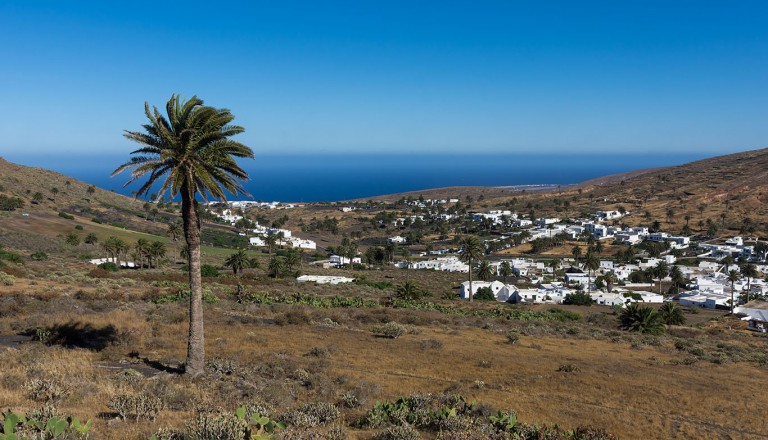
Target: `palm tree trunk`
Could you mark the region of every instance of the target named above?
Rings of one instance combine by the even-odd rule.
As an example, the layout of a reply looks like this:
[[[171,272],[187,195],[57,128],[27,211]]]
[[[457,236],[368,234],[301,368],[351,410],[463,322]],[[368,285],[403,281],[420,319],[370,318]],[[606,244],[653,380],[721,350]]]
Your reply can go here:
[[[200,245],[200,232],[201,226],[197,208],[197,203],[184,186],[181,190],[182,198],[182,213],[185,237],[189,251],[188,261],[189,271],[189,280],[191,292],[190,298],[188,352],[185,367],[185,373],[192,376],[196,376],[204,372],[204,363],[205,353],[202,296],[201,262]]]
[[[471,303],[473,300],[472,280],[472,262],[470,259],[469,270],[469,287],[468,298]]]

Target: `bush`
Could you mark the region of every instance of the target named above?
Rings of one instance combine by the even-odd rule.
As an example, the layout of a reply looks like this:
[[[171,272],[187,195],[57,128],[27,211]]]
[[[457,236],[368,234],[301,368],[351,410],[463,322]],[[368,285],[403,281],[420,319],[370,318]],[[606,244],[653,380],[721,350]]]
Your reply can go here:
[[[591,306],[594,302],[589,294],[585,292],[578,291],[574,293],[567,294],[564,299],[563,304],[570,305]]]
[[[162,407],[162,401],[157,397],[142,393],[137,395],[121,394],[115,396],[108,402],[107,406],[118,413],[124,421],[129,417],[134,418],[137,422],[141,419],[150,420],[155,420]]]
[[[120,269],[119,268],[114,262],[106,262],[98,265],[97,267],[103,270],[111,272],[116,272]]]
[[[30,258],[35,261],[43,261],[48,260],[48,256],[47,253],[40,251],[36,252],[35,252],[30,255]]]
[[[71,215],[66,213],[62,211],[58,213],[59,218],[60,217],[69,220],[74,220],[74,216]]]
[[[214,266],[206,264],[201,265],[201,276],[206,277],[219,277],[220,274],[218,269]]]
[[[383,337],[395,339],[405,334],[406,330],[404,326],[396,322],[392,321],[382,325],[377,325],[372,327],[371,332],[375,335]]]
[[[661,316],[662,320],[668,325],[682,325],[686,322],[686,318],[683,313],[682,309],[675,303],[667,302],[662,305],[658,311]]]
[[[658,335],[664,332],[664,322],[662,316],[651,307],[647,306],[640,306],[636,303],[631,303],[621,312],[618,318],[621,328],[629,331],[633,331],[642,333]]]
[[[15,283],[15,278],[14,276],[1,271],[0,272],[0,284],[4,285],[5,286],[13,286]]]
[[[495,301],[496,298],[492,291],[490,287],[480,287],[473,296],[473,299],[477,300],[488,301]]]

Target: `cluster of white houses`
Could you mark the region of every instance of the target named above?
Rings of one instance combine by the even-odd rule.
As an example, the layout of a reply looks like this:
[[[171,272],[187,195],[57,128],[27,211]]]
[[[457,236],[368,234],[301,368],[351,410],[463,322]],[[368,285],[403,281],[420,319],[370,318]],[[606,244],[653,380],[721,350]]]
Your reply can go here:
[[[476,295],[480,288],[489,288],[499,302],[534,304],[562,304],[565,300],[566,296],[575,292],[561,283],[542,284],[536,288],[521,289],[516,286],[497,281],[486,282],[482,281],[473,281],[471,287],[472,295]],[[631,302],[660,303],[664,301],[664,296],[648,291],[630,291],[608,293],[600,291],[595,291],[589,294],[595,303],[600,305],[617,306],[623,307]],[[459,294],[460,298],[468,299],[470,290],[469,280],[460,285]]]

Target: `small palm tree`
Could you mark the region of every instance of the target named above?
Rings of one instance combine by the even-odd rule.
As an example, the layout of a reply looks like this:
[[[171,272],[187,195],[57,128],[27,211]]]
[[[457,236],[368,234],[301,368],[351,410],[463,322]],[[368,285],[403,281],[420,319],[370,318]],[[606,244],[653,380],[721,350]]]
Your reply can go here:
[[[136,243],[134,246],[135,251],[139,261],[139,264],[143,267],[144,260],[145,256],[148,260],[148,267],[151,267],[151,261],[149,261],[149,257],[148,252],[150,244],[148,240],[141,238]]]
[[[493,276],[493,270],[491,265],[489,261],[484,259],[477,265],[477,277],[482,280],[486,281],[490,280]]]
[[[238,249],[235,253],[232,254],[225,260],[224,264],[226,267],[230,267],[235,275],[243,271],[244,268],[250,267],[250,259],[244,249]]]
[[[178,239],[182,236],[183,232],[182,224],[177,221],[173,221],[175,222],[168,224],[167,235],[174,243],[174,251],[173,256],[178,255]]]
[[[295,249],[291,249],[286,253],[285,258],[285,262],[286,270],[291,272],[296,270],[300,265],[302,258],[300,252]]]
[[[409,300],[417,300],[424,296],[425,296],[425,292],[421,289],[412,281],[408,280],[403,284],[396,287],[396,296],[398,299]]]
[[[285,260],[283,257],[275,256],[270,260],[268,267],[269,275],[275,278],[280,278],[284,272],[285,268]]]
[[[571,252],[577,265],[578,265],[579,259],[582,253],[582,250],[580,246],[576,245],[572,248]]]
[[[646,306],[641,306],[636,303],[631,303],[619,313],[619,318],[620,327],[626,330],[636,332],[657,335],[663,333],[664,329],[664,324],[661,315],[656,312],[652,307]]]
[[[666,302],[660,307],[658,312],[661,316],[663,321],[668,325],[682,325],[685,323],[686,319],[681,308],[675,303],[671,302]]]
[[[472,266],[474,262],[483,257],[484,253],[484,249],[482,244],[476,236],[467,236],[461,240],[459,254],[461,261],[467,263],[469,267],[469,289],[468,298],[471,303],[472,300]]]
[[[146,176],[148,180],[137,190],[137,195],[146,195],[156,182],[161,184],[159,195],[170,193],[171,197],[181,196],[183,228],[188,250],[189,282],[191,290],[189,312],[190,316],[187,357],[184,371],[194,376],[204,372],[205,358],[200,244],[202,220],[197,200],[198,196],[206,200],[213,198],[226,200],[225,190],[235,195],[240,193],[247,194],[239,181],[248,179],[247,173],[236,163],[235,158],[253,158],[253,151],[246,146],[229,138],[245,131],[242,127],[232,124],[234,117],[229,110],[205,106],[202,100],[195,97],[185,101],[176,94],[166,103],[166,117],[156,108],[145,103],[145,114],[149,122],[143,125],[143,131],[125,131],[125,138],[140,144],[140,148],[132,152],[132,160],[116,168],[113,176],[131,168],[131,177],[126,185]]]

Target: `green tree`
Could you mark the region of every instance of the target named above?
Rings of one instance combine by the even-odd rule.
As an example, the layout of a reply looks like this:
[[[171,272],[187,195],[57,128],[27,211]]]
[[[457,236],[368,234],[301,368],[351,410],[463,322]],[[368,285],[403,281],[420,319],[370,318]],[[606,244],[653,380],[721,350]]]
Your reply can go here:
[[[685,323],[686,319],[681,308],[676,303],[670,302],[666,302],[659,308],[658,312],[664,322],[668,325],[682,325]]]
[[[88,233],[85,238],[84,241],[86,244],[93,244],[91,245],[98,243],[98,238],[95,233],[91,233],[93,232],[89,233]]]
[[[582,250],[580,246],[576,245],[572,248],[571,252],[577,265],[578,265],[579,259],[579,258],[582,254]]]
[[[469,266],[469,287],[468,298],[471,303],[473,295],[472,286],[472,269],[473,263],[484,256],[484,250],[483,245],[477,237],[473,236],[466,236],[461,241],[459,254],[460,260]]]
[[[167,252],[165,244],[159,241],[155,241],[150,244],[148,248],[147,253],[150,258],[150,267],[156,267],[156,268],[160,266],[160,261],[166,256]]]
[[[630,303],[621,311],[618,318],[621,328],[630,331],[648,334],[657,335],[664,333],[664,323],[661,315],[655,311],[652,307],[646,306],[641,306],[637,303]]]
[[[585,268],[588,270],[589,276],[590,281],[594,272],[594,271],[598,270],[600,266],[600,262],[598,257],[593,253],[588,253],[585,258]],[[590,292],[591,290],[591,282],[589,282],[587,287]]]
[[[512,267],[509,261],[504,261],[500,264],[499,269],[499,275],[504,276],[504,280],[506,284],[508,280],[508,277],[512,275],[513,273]]]
[[[65,239],[65,242],[69,245],[74,246],[78,246],[80,243],[80,236],[75,233],[68,233]]]
[[[174,245],[174,250],[173,254],[174,258],[175,263],[175,257],[179,254],[178,247],[178,242],[179,238],[183,235],[183,230],[182,225],[179,221],[175,221],[168,224],[166,235],[170,238]]]
[[[134,246],[134,248],[139,259],[139,263],[142,267],[145,259],[143,258],[147,258],[147,266],[151,267],[150,257],[149,257],[148,253],[150,245],[149,241],[143,238],[140,239],[139,238]]]
[[[425,291],[417,286],[413,281],[408,280],[404,283],[396,287],[395,292],[396,298],[404,300],[417,300],[428,295]]]
[[[675,295],[679,293],[679,289],[685,285],[685,279],[681,270],[678,265],[673,265],[669,272],[669,275],[671,279],[673,292]]]
[[[285,258],[278,256],[273,256],[269,262],[268,267],[268,271],[270,276],[274,278],[281,278],[285,270]]]
[[[747,277],[747,283],[746,302],[749,302],[750,299],[751,283],[752,278],[758,277],[757,267],[752,263],[748,263],[743,265],[740,269],[742,276]]]
[[[653,274],[658,280],[659,285],[658,292],[661,295],[661,285],[662,281],[669,273],[669,265],[664,260],[660,260],[657,264],[653,269]]]
[[[197,196],[207,200],[211,197],[226,200],[225,190],[235,195],[240,193],[247,194],[240,181],[248,178],[247,174],[236,162],[235,158],[253,158],[252,149],[229,138],[245,131],[242,127],[232,124],[234,117],[229,110],[205,106],[202,100],[195,97],[185,101],[175,94],[166,103],[166,117],[156,108],[145,103],[145,114],[149,122],[143,125],[143,131],[125,131],[125,137],[143,146],[132,152],[132,160],[116,168],[114,175],[131,168],[131,178],[126,185],[148,175],[148,179],[138,191],[138,195],[146,195],[156,182],[162,182],[158,194],[170,193],[171,198],[181,196],[183,227],[189,255],[190,313],[187,358],[185,366],[186,373],[195,376],[204,372],[205,356],[200,247],[201,221]]]
[[[482,259],[477,267],[477,278],[481,280],[486,281],[490,280],[493,276],[493,271],[492,267],[490,263],[487,259]]]
[[[238,249],[235,253],[231,254],[224,262],[224,266],[232,269],[235,275],[241,272],[246,268],[252,267],[252,261],[244,249]]]

